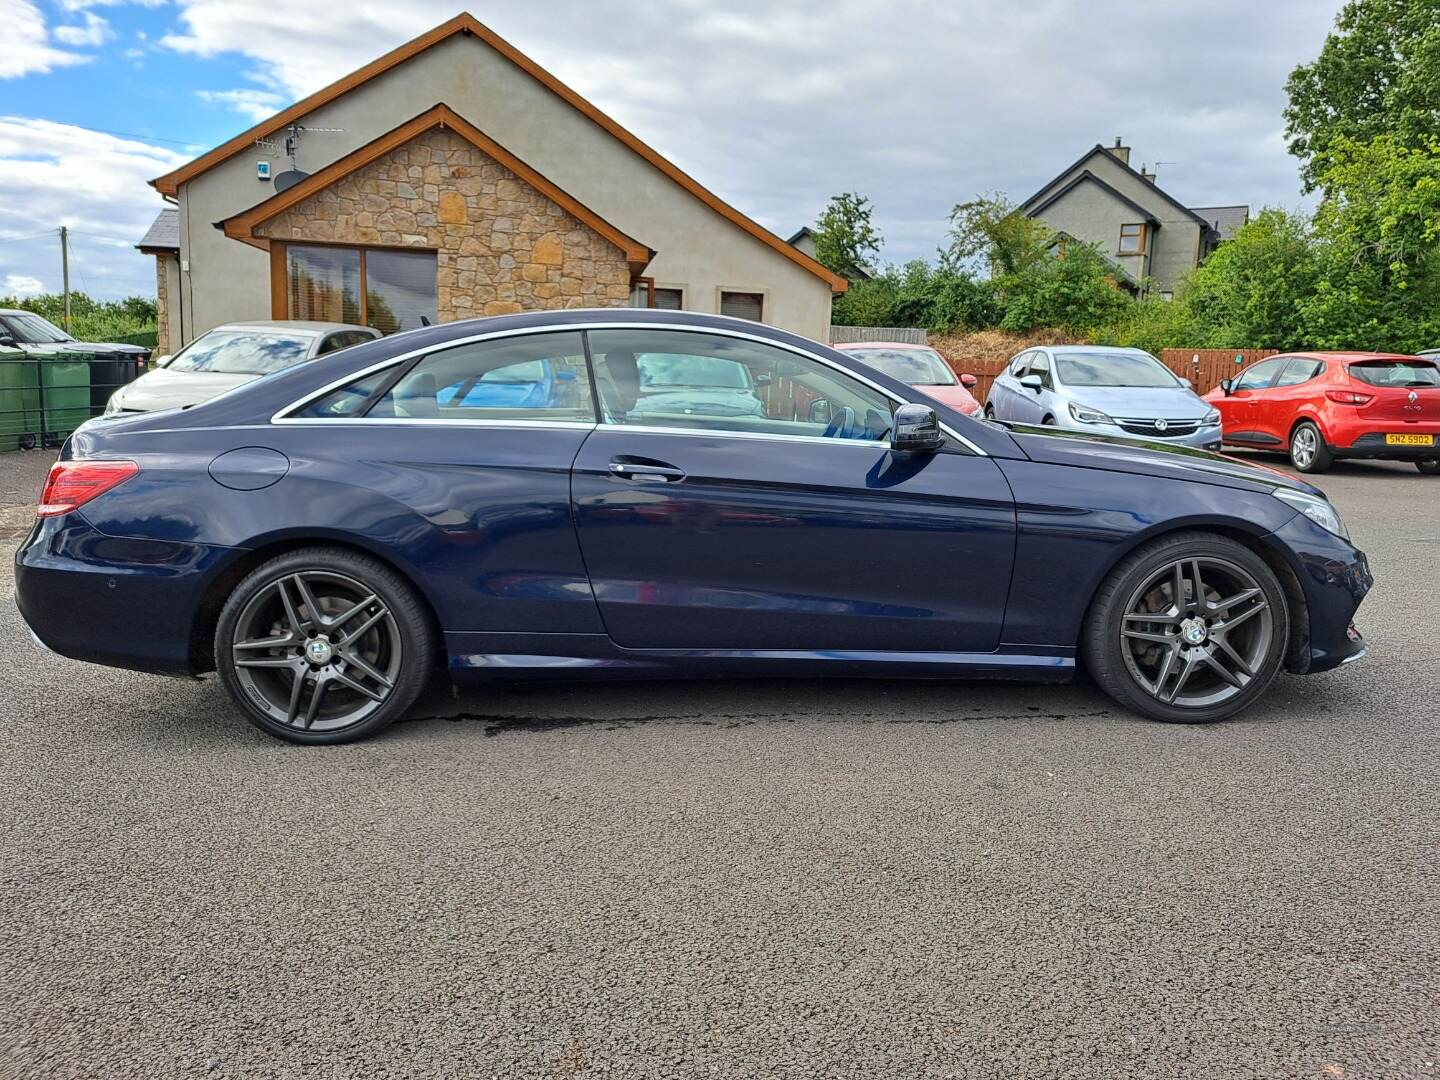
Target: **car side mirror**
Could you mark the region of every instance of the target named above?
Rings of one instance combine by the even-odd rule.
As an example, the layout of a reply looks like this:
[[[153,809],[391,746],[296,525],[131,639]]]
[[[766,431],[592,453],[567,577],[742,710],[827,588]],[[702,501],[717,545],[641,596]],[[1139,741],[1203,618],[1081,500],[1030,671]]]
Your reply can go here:
[[[1043,382],[1040,376],[1036,375],[1025,375],[1019,381],[1020,386],[1038,393],[1043,389]]]
[[[0,348],[17,348],[18,344],[15,338],[10,333],[0,333]]]
[[[772,380],[772,376],[767,372],[762,372],[753,376],[753,382],[756,387],[768,386]]]
[[[1227,378],[1220,381],[1219,386],[1225,396],[1229,396],[1233,391],[1233,381]]]
[[[832,417],[831,405],[828,399],[820,398],[811,403],[807,412],[807,418],[810,423],[828,424]]]
[[[967,373],[962,373],[959,377],[961,385],[967,389],[971,389],[978,385],[979,379],[975,375]]]
[[[940,428],[938,417],[934,409],[921,404],[904,404],[895,409],[892,423],[891,450],[898,452],[932,453],[942,448],[946,438]]]

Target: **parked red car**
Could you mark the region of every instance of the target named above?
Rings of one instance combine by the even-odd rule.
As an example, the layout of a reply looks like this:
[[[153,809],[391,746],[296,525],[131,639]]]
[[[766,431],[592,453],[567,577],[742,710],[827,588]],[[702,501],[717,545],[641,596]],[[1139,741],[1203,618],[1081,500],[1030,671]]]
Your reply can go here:
[[[968,391],[979,382],[974,375],[964,374],[957,377],[939,353],[927,346],[902,343],[876,342],[852,342],[835,346],[838,350],[871,366],[889,376],[919,389],[928,396],[968,416],[980,410],[979,402]]]
[[[1292,464],[1302,473],[1324,472],[1336,459],[1361,458],[1413,461],[1422,473],[1440,474],[1440,371],[1434,359],[1392,353],[1291,353],[1261,360],[1205,395],[1205,400],[1221,411],[1224,443],[1264,449],[1288,450]]]

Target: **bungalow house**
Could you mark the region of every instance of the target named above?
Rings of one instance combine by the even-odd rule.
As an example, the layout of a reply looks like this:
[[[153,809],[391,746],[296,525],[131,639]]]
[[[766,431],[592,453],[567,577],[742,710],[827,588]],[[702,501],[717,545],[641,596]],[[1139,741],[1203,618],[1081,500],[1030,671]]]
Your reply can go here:
[[[832,299],[847,283],[713,193],[468,14],[461,14],[151,183],[175,206],[162,214],[139,247],[155,255],[162,335],[171,350],[222,322],[270,317],[362,322],[390,332],[433,322],[527,310],[603,306],[661,306],[738,315],[824,339]]]
[[[1115,268],[1119,279],[1134,287],[1146,282],[1165,295],[1171,293],[1181,279],[1248,220],[1248,205],[1190,208],[1157,185],[1156,175],[1143,166],[1138,172],[1130,164],[1130,150],[1117,138],[1110,149],[1097,144],[1020,205],[1026,216],[1042,221],[1055,233],[1058,247],[1073,239],[1097,245]]]

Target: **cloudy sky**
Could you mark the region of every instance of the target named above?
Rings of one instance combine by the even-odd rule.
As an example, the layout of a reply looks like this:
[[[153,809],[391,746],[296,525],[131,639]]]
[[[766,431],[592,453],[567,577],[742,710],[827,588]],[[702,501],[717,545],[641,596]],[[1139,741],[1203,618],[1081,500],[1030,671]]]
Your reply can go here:
[[[725,198],[782,236],[813,220],[830,195],[853,190],[872,197],[889,262],[930,256],[943,239],[950,207],[980,192],[999,190],[1021,200],[1091,146],[1124,135],[1136,163],[1159,163],[1160,184],[1187,204],[1302,205],[1294,161],[1284,152],[1280,116],[1287,73],[1317,53],[1341,0],[1200,0],[1168,5],[1147,0],[831,0],[812,2],[670,0],[501,3],[471,0],[471,12]],[[0,295],[59,289],[58,224],[73,230],[72,284],[100,297],[153,293],[153,263],[132,249],[161,204],[146,182],[461,10],[461,0],[357,0],[321,4],[239,0],[0,0],[0,25],[8,28],[0,65]]]

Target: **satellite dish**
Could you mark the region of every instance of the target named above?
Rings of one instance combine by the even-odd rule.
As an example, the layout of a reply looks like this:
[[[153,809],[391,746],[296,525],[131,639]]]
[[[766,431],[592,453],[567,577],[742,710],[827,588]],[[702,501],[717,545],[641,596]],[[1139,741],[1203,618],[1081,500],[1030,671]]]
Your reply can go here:
[[[302,171],[292,169],[277,174],[272,181],[277,193],[282,192],[304,180],[309,174]]]

